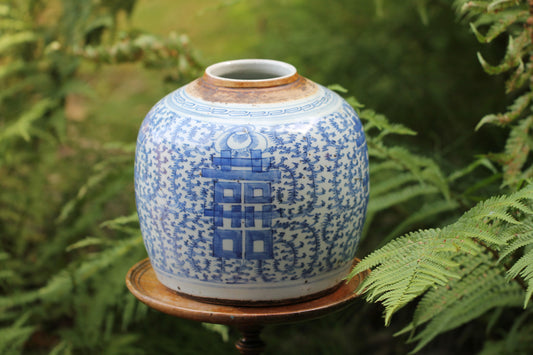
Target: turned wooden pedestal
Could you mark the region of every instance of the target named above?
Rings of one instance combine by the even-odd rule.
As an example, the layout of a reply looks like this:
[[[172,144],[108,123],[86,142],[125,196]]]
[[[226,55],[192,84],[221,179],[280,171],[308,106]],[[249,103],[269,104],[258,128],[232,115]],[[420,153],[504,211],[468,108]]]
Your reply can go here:
[[[201,300],[189,298],[167,288],[158,281],[148,258],[134,265],[129,271],[126,278],[127,287],[135,297],[152,308],[176,317],[203,322],[228,325],[236,327],[242,333],[242,337],[235,345],[241,354],[260,354],[265,346],[260,337],[261,330],[265,325],[274,324],[289,323],[317,318],[341,309],[350,304],[358,295],[354,291],[369,272],[359,274],[347,283],[343,283],[336,289],[330,293],[314,299],[286,305],[277,305],[258,307],[234,306],[206,303]],[[355,258],[354,263],[360,261]]]

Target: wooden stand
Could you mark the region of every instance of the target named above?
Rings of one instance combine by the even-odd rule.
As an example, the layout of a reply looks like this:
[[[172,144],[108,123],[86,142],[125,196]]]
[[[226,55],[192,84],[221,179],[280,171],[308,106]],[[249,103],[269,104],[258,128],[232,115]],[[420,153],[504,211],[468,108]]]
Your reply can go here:
[[[241,354],[260,354],[264,349],[265,345],[259,336],[264,325],[287,323],[317,318],[341,309],[345,307],[358,296],[354,291],[369,272],[360,273],[348,283],[344,283],[331,293],[315,299],[287,305],[278,306],[252,307],[220,305],[202,302],[201,300],[185,297],[167,288],[158,281],[148,258],[132,266],[126,277],[126,284],[131,293],[137,298],[150,307],[173,316],[196,321],[234,326],[241,332],[242,337],[235,345]],[[355,264],[360,260],[354,259]]]

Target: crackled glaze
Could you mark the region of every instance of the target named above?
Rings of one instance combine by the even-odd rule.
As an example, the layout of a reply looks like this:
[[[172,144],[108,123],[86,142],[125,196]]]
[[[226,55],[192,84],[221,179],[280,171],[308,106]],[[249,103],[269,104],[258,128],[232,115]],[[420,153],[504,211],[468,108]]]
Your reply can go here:
[[[233,82],[228,86],[204,77],[167,95],[153,107],[144,120],[138,134],[135,169],[135,184],[137,207],[145,246],[158,279],[169,288],[194,296],[235,301],[276,301],[312,295],[337,285],[348,273],[355,253],[364,221],[368,199],[368,154],[362,126],[354,110],[337,94],[298,75],[294,72],[285,83],[254,87],[252,80],[241,80],[249,85],[241,88]],[[203,88],[207,85],[216,92],[210,96]],[[261,96],[269,96],[268,103],[260,103]],[[239,103],[238,96],[246,98]]]

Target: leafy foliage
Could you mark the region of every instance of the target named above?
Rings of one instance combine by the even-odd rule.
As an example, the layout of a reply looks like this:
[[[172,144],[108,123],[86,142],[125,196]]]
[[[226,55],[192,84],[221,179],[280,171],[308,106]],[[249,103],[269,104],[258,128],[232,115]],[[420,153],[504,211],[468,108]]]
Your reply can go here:
[[[382,303],[385,308],[385,323],[389,324],[393,315],[410,303],[417,303],[412,320],[399,334],[410,333],[409,342],[417,342],[413,352],[419,351],[438,335],[484,316],[490,309],[511,309],[522,306],[525,310],[516,319],[504,339],[493,343],[501,352],[532,351],[523,342],[530,325],[528,304],[533,293],[532,243],[533,223],[533,186],[530,181],[532,171],[530,158],[532,117],[531,106],[532,88],[530,84],[532,72],[530,58],[533,47],[533,30],[530,26],[530,14],[528,7],[533,5],[524,1],[455,1],[459,15],[470,21],[470,28],[480,43],[488,43],[505,34],[509,36],[504,57],[499,65],[492,66],[478,53],[479,61],[486,72],[492,75],[512,71],[506,83],[506,91],[516,97],[505,113],[485,115],[475,129],[491,124],[510,128],[503,153],[490,153],[480,157],[466,169],[452,173],[448,178],[440,180],[448,187],[459,178],[471,174],[477,166],[484,165],[494,170],[489,160],[500,165],[502,173],[493,176],[502,178],[500,197],[490,197],[466,211],[454,222],[442,227],[411,232],[386,244],[363,259],[352,271],[352,276],[369,268],[373,270],[359,288],[369,301]],[[451,201],[450,210],[467,204],[465,192],[447,190],[441,187],[439,191]],[[491,346],[486,346],[482,353],[491,353]],[[439,206],[442,202],[436,200],[429,203]],[[511,345],[511,340],[519,343]],[[403,175],[398,175],[399,182]]]
[[[263,57],[276,57],[294,64],[302,74],[320,83],[339,83],[368,107],[389,117],[392,121],[403,124],[420,133],[417,137],[403,142],[417,142],[409,147],[414,152],[426,151],[438,160],[442,154],[445,162],[441,167],[448,169],[447,164],[460,160],[466,165],[471,157],[460,153],[459,146],[468,151],[484,151],[499,142],[496,136],[489,134],[482,136],[473,134],[471,129],[484,113],[498,110],[505,105],[504,95],[501,95],[501,82],[485,75],[474,54],[483,47],[456,19],[448,1],[339,0],[332,3],[319,0],[267,0],[263,6],[252,9],[259,13],[262,38],[256,49]],[[499,54],[501,45],[484,49],[484,54],[491,60]]]
[[[361,289],[369,301],[384,304],[386,324],[405,318],[404,313],[414,311],[406,326],[398,334],[409,334],[408,342],[416,343],[413,351],[432,346],[432,341],[459,327],[481,334],[479,324],[487,324],[482,354],[531,352],[533,266],[531,134],[533,93],[532,82],[530,9],[526,0],[455,0],[456,16],[469,25],[456,23],[448,1],[415,1],[407,3],[388,1],[288,1],[236,2],[242,17],[256,16],[260,46],[252,55],[274,57],[294,63],[303,74],[321,83],[338,82],[378,112],[350,99],[365,124],[371,162],[371,196],[361,251],[374,250],[352,272],[373,269]],[[92,135],[85,131],[89,125],[72,112],[73,101],[94,95],[93,69],[150,68],[173,83],[198,75],[200,64],[186,36],[181,35],[157,36],[132,28],[129,19],[137,1],[55,0],[9,0],[0,5],[0,317],[0,353],[102,354],[209,353],[216,343],[216,353],[234,353],[227,339],[235,336],[228,327],[194,325],[154,313],[127,292],[123,278],[129,266],[145,256],[132,199],[133,137],[117,134],[126,125],[121,121],[109,140],[101,136],[100,127]],[[364,312],[344,312],[342,320],[324,325],[340,350],[353,349],[343,333],[368,328]],[[293,354],[295,338],[281,334],[268,345]],[[505,75],[507,99],[496,89]],[[320,352],[333,351],[318,335]],[[211,12],[236,6],[220,3]],[[92,117],[107,123],[107,117]],[[333,89],[347,91],[337,84]],[[395,119],[390,121],[380,111]]]
[[[523,240],[523,235],[517,232],[523,230],[527,234],[531,233],[530,225],[519,220],[508,212],[511,210],[520,215],[520,219],[530,221],[533,216],[533,211],[529,207],[533,198],[533,185],[529,185],[522,190],[508,196],[494,197],[477,205],[466,213],[456,222],[441,229],[422,230],[394,240],[368,256],[353,269],[352,276],[371,267],[373,272],[364,281],[361,286],[370,301],[381,301],[385,307],[385,321],[388,325],[393,314],[408,303],[422,296],[411,323],[403,332],[413,329],[429,321],[425,329],[411,340],[419,341],[416,351],[440,333],[468,322],[496,306],[516,306],[523,303],[527,304],[531,294],[525,294],[517,283],[508,283],[507,280],[517,276],[517,272],[511,268],[505,277],[505,266],[494,263],[493,256],[486,250],[497,251],[508,245],[507,253],[521,246],[515,240]],[[523,264],[516,262],[518,270]],[[530,281],[532,275],[525,273]]]
[[[360,110],[359,116],[365,123],[365,130],[367,134],[367,142],[371,161],[370,172],[372,179],[372,185],[364,235],[368,234],[368,229],[377,214],[394,206],[405,205],[411,201],[431,201],[431,208],[427,205],[417,203],[409,210],[411,217],[405,223],[398,226],[389,236],[384,238],[382,242],[389,240],[396,233],[404,230],[411,225],[425,221],[444,212],[456,209],[458,205],[450,200],[450,191],[446,178],[436,163],[432,160],[418,154],[412,153],[408,149],[396,145],[388,146],[384,139],[390,135],[415,135],[416,133],[403,125],[390,123],[385,116],[368,109]],[[362,106],[352,98],[349,99],[354,107]]]
[[[133,147],[131,143],[91,141],[80,133],[80,124],[72,119],[70,109],[74,96],[91,95],[92,91],[81,73],[89,70],[89,66],[133,62],[157,69],[174,80],[194,75],[199,66],[184,36],[161,38],[134,30],[118,31],[119,22],[127,19],[136,1],[69,1],[10,0],[0,4],[0,180],[1,187],[0,200],[0,353],[7,354],[47,350],[54,354],[87,353],[138,354],[137,335],[124,332],[126,328],[146,315],[147,309],[124,289],[123,277],[128,267],[145,255],[136,217],[115,219],[103,224],[104,220],[116,214],[114,208],[128,215],[135,207],[123,195],[132,193]]]
[[[475,129],[479,129],[486,124],[494,124],[510,127],[511,131],[503,152],[491,157],[503,166],[504,184],[514,187],[520,185],[523,180],[531,177],[533,172],[529,169],[525,169],[531,148],[529,138],[532,122],[532,112],[530,107],[532,91],[530,84],[530,79],[533,73],[533,64],[528,60],[533,47],[532,27],[527,22],[530,15],[527,1],[478,1],[474,7],[471,1],[456,1],[456,7],[470,18],[475,20],[469,25],[479,41],[485,43],[490,43],[503,34],[508,34],[507,49],[501,63],[495,66],[491,65],[478,53],[479,60],[486,72],[491,75],[511,72],[510,76],[506,83],[506,93],[516,93],[516,98],[505,113],[489,114],[482,118]],[[477,28],[488,27],[486,35],[482,35]]]

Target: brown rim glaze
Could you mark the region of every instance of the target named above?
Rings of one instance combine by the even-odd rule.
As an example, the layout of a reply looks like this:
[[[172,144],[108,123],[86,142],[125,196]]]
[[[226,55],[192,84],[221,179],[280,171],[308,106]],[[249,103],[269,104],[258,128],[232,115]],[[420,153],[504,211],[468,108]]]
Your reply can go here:
[[[244,59],[240,60],[217,63],[207,68],[203,76],[186,86],[186,91],[190,96],[210,102],[248,104],[269,104],[303,99],[317,93],[318,85],[299,75],[292,65],[279,61],[260,59]]]

